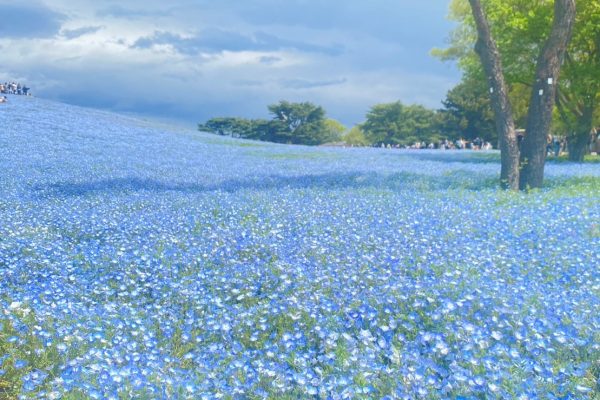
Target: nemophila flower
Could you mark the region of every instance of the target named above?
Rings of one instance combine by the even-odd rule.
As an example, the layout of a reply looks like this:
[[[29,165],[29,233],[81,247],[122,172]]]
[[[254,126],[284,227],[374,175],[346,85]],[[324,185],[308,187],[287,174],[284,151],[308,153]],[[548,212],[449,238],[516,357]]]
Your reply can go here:
[[[63,398],[71,389],[91,398],[146,397],[150,398],[287,397],[317,396],[324,398],[500,398],[591,397],[600,319],[597,237],[590,233],[591,223],[600,219],[595,192],[600,171],[593,165],[548,164],[549,188],[526,195],[505,193],[489,187],[486,182],[497,178],[496,155],[470,152],[393,151],[294,147],[239,141],[191,132],[170,132],[132,119],[31,99],[16,99],[13,105],[23,118],[0,123],[8,128],[0,133],[0,323],[10,354],[0,361],[4,375],[18,376],[23,398]],[[572,177],[580,181],[576,195],[566,190]],[[17,370],[15,360],[29,361]],[[43,378],[38,371],[54,371]]]

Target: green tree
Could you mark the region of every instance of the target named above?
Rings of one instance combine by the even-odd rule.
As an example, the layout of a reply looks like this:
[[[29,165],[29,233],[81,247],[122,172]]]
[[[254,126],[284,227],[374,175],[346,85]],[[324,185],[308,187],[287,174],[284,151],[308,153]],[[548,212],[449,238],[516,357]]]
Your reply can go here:
[[[212,118],[202,124],[198,124],[198,130],[215,134],[233,136],[235,128],[234,127],[236,118],[224,117],[218,117],[216,118]]]
[[[444,109],[439,111],[442,120],[440,129],[444,135],[450,138],[457,139],[460,137],[471,140],[479,137],[492,143],[496,143],[498,139],[494,124],[494,117],[490,102],[489,91],[484,79],[468,79],[466,74],[460,83],[448,92],[445,100],[443,101]]]
[[[228,135],[233,137],[292,144],[316,145],[339,140],[346,128],[337,121],[325,118],[325,112],[323,108],[309,103],[292,103],[282,100],[279,104],[269,105],[269,110],[273,116],[273,120],[255,119],[247,119],[235,117],[224,117],[212,118],[202,124],[197,125],[199,130],[222,135]]]
[[[198,125],[199,130],[220,135],[226,135],[239,138],[248,138],[253,135],[254,127],[253,125],[255,121],[236,117],[219,117],[215,118],[211,118],[203,124]]]
[[[269,125],[273,125],[272,121],[259,119],[247,119],[235,117],[218,117],[210,119],[203,124],[198,125],[198,130],[221,135],[231,136],[235,138],[240,138],[260,140],[271,140],[270,136],[272,131],[282,130],[282,127],[272,127]]]
[[[280,143],[288,143],[289,137],[287,130],[287,126],[279,121],[275,120],[267,120],[259,119],[257,120],[252,120],[252,135],[247,137],[250,139]]]
[[[439,133],[436,129],[436,117],[434,111],[417,104],[409,105],[405,105],[399,101],[392,103],[374,105],[367,115],[366,120],[360,127],[369,142],[376,145],[386,144],[399,145],[409,145],[419,141],[423,141],[430,142],[439,139]]]
[[[460,27],[452,36],[452,46],[444,51],[435,51],[441,58],[458,58],[460,67],[470,74],[480,68],[484,70],[492,93],[491,98],[496,117],[496,128],[499,134],[502,153],[502,180],[509,179],[508,186],[514,189],[516,176],[521,188],[541,186],[543,181],[546,137],[549,132],[555,100],[556,86],[561,65],[572,30],[575,13],[574,0],[555,0],[554,5],[548,0],[535,1],[511,0],[484,0],[485,14],[480,0],[459,0],[453,0],[451,7],[451,14],[461,22]],[[515,163],[514,134],[514,116],[509,96],[516,84],[529,86],[528,107],[526,126],[527,134],[521,146],[520,160]],[[477,36],[476,54],[471,51],[471,45]],[[479,55],[481,65],[476,61],[475,54]]]
[[[331,143],[336,142],[342,140],[342,138],[347,129],[343,124],[338,121],[334,119],[329,118],[324,121],[325,128],[324,143]]]
[[[325,123],[325,110],[321,107],[308,102],[296,103],[285,101],[280,101],[279,103],[267,106],[274,120],[278,122],[282,129],[276,137],[284,143],[314,145],[325,143],[329,138],[329,133],[326,128]]]
[[[557,115],[560,119],[559,126],[567,137],[569,145],[569,158],[574,161],[582,161],[590,133],[600,117],[600,24],[600,3],[596,0],[577,0],[577,13],[572,38],[567,48],[556,97]],[[490,21],[494,22],[491,27],[504,61],[504,71],[510,90],[513,107],[519,101],[529,100],[535,69],[535,64],[531,54],[538,54],[546,38],[553,16],[553,1],[527,1],[517,0],[495,1],[488,0],[484,3]],[[479,67],[476,59],[470,49],[475,37],[474,25],[466,0],[454,0],[451,4],[450,17],[460,22],[459,28],[451,36],[451,46],[444,50],[437,49],[432,52],[443,59],[457,59],[462,69],[467,73]],[[515,87],[518,91],[520,86],[520,94],[515,94]]]
[[[342,138],[342,139],[346,144],[354,146],[368,146],[373,145],[366,137],[363,131],[359,125],[356,125],[347,132]]]
[[[566,129],[568,145],[569,159],[573,161],[583,161],[594,127],[600,117],[600,3],[596,0],[578,0],[577,4],[578,10],[573,37],[568,48],[562,74],[557,93],[557,108],[561,119]]]

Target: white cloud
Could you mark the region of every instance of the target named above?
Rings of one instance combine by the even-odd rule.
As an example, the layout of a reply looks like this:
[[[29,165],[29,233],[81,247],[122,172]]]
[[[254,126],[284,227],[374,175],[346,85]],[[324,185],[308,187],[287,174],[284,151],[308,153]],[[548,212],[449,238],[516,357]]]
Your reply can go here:
[[[298,1],[291,2],[287,11],[278,6],[271,14],[267,5],[274,6],[276,0],[249,0],[245,2],[197,0],[175,0],[167,4],[159,0],[133,1],[106,1],[98,6],[93,0],[46,0],[46,7],[34,2],[32,6],[49,13],[54,32],[45,38],[0,38],[4,69],[1,79],[22,79],[36,94],[69,102],[149,115],[161,115],[196,122],[218,115],[236,115],[248,117],[266,117],[268,104],[284,99],[292,101],[310,101],[324,106],[330,115],[348,124],[360,122],[371,105],[389,101],[418,102],[430,107],[438,107],[445,93],[458,79],[457,71],[428,56],[430,48],[444,43],[440,26],[447,26],[443,20],[448,0],[435,0],[426,4],[403,1],[393,3],[383,0],[368,4],[352,0],[345,4],[337,3],[336,14],[321,15],[334,3],[301,2],[320,15],[305,12],[293,14]],[[408,26],[398,27],[393,16],[406,13],[406,7],[413,7],[408,14],[413,16],[439,8],[438,13],[429,20],[409,21],[405,15],[397,18]],[[251,7],[258,7],[266,16],[245,13]],[[391,14],[382,20],[374,18],[382,13]]]

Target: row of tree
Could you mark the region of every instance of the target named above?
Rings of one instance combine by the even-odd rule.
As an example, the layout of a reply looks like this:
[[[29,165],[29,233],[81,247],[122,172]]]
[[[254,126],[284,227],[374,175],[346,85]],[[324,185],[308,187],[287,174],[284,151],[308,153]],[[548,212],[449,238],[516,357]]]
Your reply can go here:
[[[267,107],[273,119],[247,119],[235,117],[223,117],[213,118],[198,126],[199,130],[233,137],[291,144],[315,145],[337,141],[345,130],[344,126],[334,120],[326,118],[325,110],[321,107],[308,102],[296,103],[282,101]]]
[[[391,103],[374,105],[367,114],[365,122],[356,126],[349,130],[338,121],[328,118],[323,108],[308,102],[296,103],[284,101],[268,106],[272,119],[249,119],[234,117],[224,117],[212,118],[198,126],[199,130],[233,137],[292,144],[317,145],[336,142],[343,142],[350,145],[367,146],[391,145],[406,146],[419,142],[436,143],[444,139],[454,140],[461,138],[472,140],[477,137],[493,143],[497,140],[493,123],[493,117],[487,97],[480,92],[474,92],[470,86],[461,84],[448,93],[444,109],[435,111],[418,104],[406,105],[399,101]]]

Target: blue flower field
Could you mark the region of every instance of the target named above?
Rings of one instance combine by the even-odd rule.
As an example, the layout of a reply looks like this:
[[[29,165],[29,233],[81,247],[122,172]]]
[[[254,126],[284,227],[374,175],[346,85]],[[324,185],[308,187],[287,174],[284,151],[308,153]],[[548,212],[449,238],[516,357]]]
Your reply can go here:
[[[547,164],[547,189],[526,194],[498,190],[498,152],[445,151],[300,147],[237,140],[28,97],[11,97],[0,111],[0,399],[563,399],[600,399],[600,164]]]

